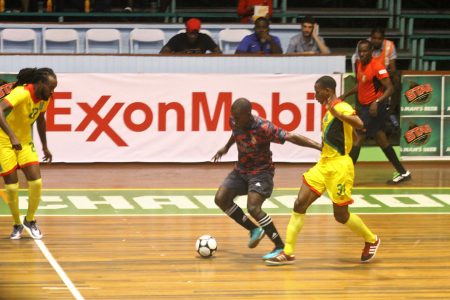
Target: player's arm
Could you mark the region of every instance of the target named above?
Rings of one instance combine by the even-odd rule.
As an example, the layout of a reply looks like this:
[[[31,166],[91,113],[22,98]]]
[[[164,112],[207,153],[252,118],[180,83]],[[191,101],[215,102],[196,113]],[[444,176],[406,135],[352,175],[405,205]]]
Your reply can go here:
[[[297,134],[298,133],[287,132],[285,139],[286,140],[290,142],[300,146],[307,147],[319,150],[320,152],[322,149],[322,145],[313,140],[301,135]]]
[[[365,126],[364,125],[361,119],[355,114],[348,115],[343,113],[336,110],[334,106],[327,104],[327,108],[332,115],[336,118],[337,118],[343,122],[347,123],[353,127],[357,129],[361,129]]]
[[[45,112],[41,112],[37,119],[36,118],[36,123],[39,136],[41,141],[43,153],[44,153],[43,161],[50,162],[52,162],[52,154],[49,150],[47,146],[46,127]]]
[[[213,156],[211,160],[214,162],[216,162],[220,161],[221,157],[228,152],[230,147],[235,143],[235,140],[233,135],[231,135],[228,141],[225,146],[218,150],[216,154]]]
[[[345,100],[345,98],[346,98],[357,93],[358,91],[358,83],[356,83],[354,87],[352,89],[340,96],[339,97],[340,99]]]
[[[7,101],[4,100],[0,102],[0,128],[7,134],[10,139],[11,144],[13,149],[18,150],[22,150],[22,146],[19,141],[15,134],[6,121],[4,113],[7,110],[13,109]]]

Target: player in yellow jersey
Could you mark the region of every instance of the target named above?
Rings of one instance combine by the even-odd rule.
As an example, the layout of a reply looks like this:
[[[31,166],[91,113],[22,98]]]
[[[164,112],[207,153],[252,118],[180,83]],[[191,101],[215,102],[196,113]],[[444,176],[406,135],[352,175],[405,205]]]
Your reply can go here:
[[[310,205],[326,191],[333,202],[334,218],[340,223],[344,224],[357,234],[364,238],[365,244],[361,258],[361,262],[367,262],[373,259],[381,240],[375,235],[371,231],[358,216],[348,211],[348,205],[354,202],[351,197],[354,178],[354,165],[348,154],[352,147],[352,140],[353,128],[362,129],[363,123],[349,104],[337,98],[335,93],[336,83],[331,76],[323,76],[316,81],[315,88],[316,98],[320,104],[325,105],[328,110],[322,121],[323,132],[322,137],[323,146],[320,161],[303,175],[303,184],[296,199],[291,217],[287,228],[286,241],[283,251],[277,256],[266,261],[266,265],[279,265],[292,264],[295,259],[294,253],[297,237],[303,226],[306,211]]]
[[[0,100],[0,175],[4,178],[6,196],[14,222],[13,229],[9,239],[20,239],[25,225],[34,239],[42,239],[42,234],[36,223],[34,216],[40,202],[42,186],[38,155],[34,146],[32,135],[32,125],[36,120],[38,132],[42,143],[44,156],[43,160],[51,162],[53,156],[47,148],[45,114],[49,101],[57,85],[57,77],[50,68],[27,68],[21,70],[17,76],[17,81],[10,93]],[[28,182],[28,209],[22,225],[20,218],[18,202],[18,193],[19,189],[17,169],[21,168]]]

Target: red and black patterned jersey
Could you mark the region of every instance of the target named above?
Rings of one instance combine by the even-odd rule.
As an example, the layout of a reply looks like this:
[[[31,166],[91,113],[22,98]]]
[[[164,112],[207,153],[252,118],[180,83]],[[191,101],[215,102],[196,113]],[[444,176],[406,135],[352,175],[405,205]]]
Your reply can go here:
[[[270,142],[284,144],[287,133],[284,129],[279,128],[269,121],[254,115],[254,120],[249,128],[245,130],[236,127],[233,117],[230,117],[230,125],[232,129],[232,133],[236,143],[238,151],[238,160],[234,167],[238,172],[248,174],[257,174],[263,171],[274,171],[274,165],[272,161],[272,153],[270,149]]]

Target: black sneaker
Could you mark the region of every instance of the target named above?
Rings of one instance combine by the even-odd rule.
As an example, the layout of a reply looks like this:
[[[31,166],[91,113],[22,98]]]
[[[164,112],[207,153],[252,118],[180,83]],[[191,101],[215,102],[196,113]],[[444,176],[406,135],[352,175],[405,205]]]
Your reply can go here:
[[[23,224],[27,230],[34,239],[40,239],[44,236],[43,235],[40,230],[36,223],[36,220],[35,220],[28,222],[26,219],[26,217],[24,217]]]
[[[410,171],[406,171],[406,173],[402,174],[398,173],[394,173],[394,175],[392,179],[387,181],[387,184],[393,185],[398,184],[402,182],[407,181],[411,179],[411,175]]]
[[[22,233],[24,228],[23,225],[15,225],[14,224],[12,233],[10,235],[10,239],[15,240],[21,239]]]

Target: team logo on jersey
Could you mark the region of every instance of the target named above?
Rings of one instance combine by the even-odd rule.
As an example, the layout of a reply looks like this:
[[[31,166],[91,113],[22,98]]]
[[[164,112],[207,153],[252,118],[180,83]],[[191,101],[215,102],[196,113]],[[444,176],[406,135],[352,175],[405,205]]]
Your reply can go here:
[[[409,129],[405,132],[404,137],[406,141],[409,145],[412,145],[421,146],[427,143],[430,137],[432,132],[432,128],[427,124],[419,125],[412,123],[409,124]]]
[[[363,83],[366,81],[366,75],[363,74],[361,79]]]
[[[414,82],[410,82],[410,84],[409,88],[405,93],[405,97],[408,102],[408,103],[419,104],[424,104],[430,101],[431,99],[433,89],[431,85],[430,84],[426,84],[418,85],[420,84]]]

